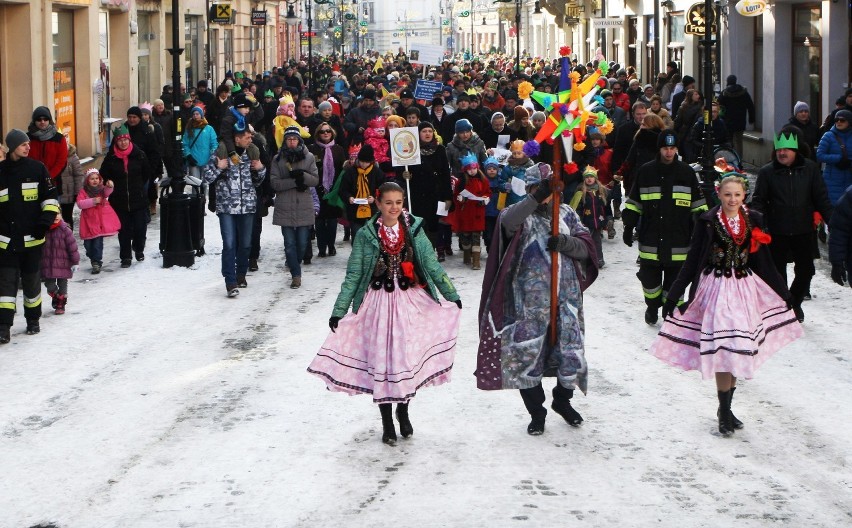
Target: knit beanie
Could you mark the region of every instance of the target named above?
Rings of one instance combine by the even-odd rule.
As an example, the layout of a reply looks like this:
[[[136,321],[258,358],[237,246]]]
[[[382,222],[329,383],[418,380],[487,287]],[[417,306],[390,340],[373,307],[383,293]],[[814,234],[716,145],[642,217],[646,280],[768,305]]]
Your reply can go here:
[[[730,75],[726,78],[726,84],[729,86],[737,84],[737,78],[734,74]]]
[[[141,109],[139,106],[133,106],[129,108],[128,109],[126,115],[129,116],[134,115],[140,118],[140,119],[143,117]]]
[[[21,130],[17,129],[12,129],[6,136],[5,140],[6,146],[10,153],[16,149],[22,144],[30,141],[30,140],[26,133]]]
[[[521,106],[516,106],[514,109],[514,120],[519,121],[525,118],[529,118],[529,113],[525,107]]]
[[[795,105],[794,106],[794,113],[793,111],[794,116],[800,112],[803,111],[809,111],[809,105],[805,102],[801,101],[797,101]]]
[[[331,103],[327,101],[323,101],[317,107],[319,112],[326,110],[333,110],[333,107]]]
[[[364,144],[361,148],[358,153],[357,158],[359,161],[370,162],[375,162],[374,150],[372,146],[368,144]]]
[[[471,122],[467,119],[462,119],[458,120],[455,124],[455,133],[463,132],[472,131],[473,128]]]
[[[43,106],[38,106],[33,112],[32,117],[32,121],[35,122],[38,118],[42,117],[46,117],[49,122],[53,123],[52,115],[50,111],[47,107]]]
[[[195,112],[199,112],[202,119],[203,118],[205,114],[203,109],[199,106],[193,106],[191,110],[191,114],[190,115],[194,114]]]
[[[677,147],[677,136],[673,130],[664,130],[659,134],[657,144],[658,149],[669,146],[670,147]]]
[[[434,130],[434,127],[432,123],[428,121],[421,121],[418,125],[418,130],[420,131],[426,129],[430,129]]]
[[[301,132],[298,126],[288,126],[285,130],[283,136],[285,139],[289,136],[293,136],[294,135],[299,138],[301,138]]]
[[[393,114],[395,115],[388,116],[386,120],[386,123],[395,123],[399,128],[403,128],[406,124],[405,119],[400,116]]]

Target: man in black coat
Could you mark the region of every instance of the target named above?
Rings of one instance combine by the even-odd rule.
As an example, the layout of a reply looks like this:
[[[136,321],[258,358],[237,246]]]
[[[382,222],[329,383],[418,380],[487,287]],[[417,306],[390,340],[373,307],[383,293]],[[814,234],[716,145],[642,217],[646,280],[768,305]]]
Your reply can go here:
[[[790,289],[792,307],[800,322],[805,321],[801,305],[805,295],[809,291],[811,279],[815,273],[812,251],[812,240],[814,229],[814,212],[819,212],[825,222],[830,224],[832,206],[818,165],[800,154],[798,145],[800,131],[794,127],[786,126],[775,139],[773,159],[759,170],[756,186],[751,203],[752,207],[764,213],[767,227],[772,238],[770,248],[776,268],[786,281],[787,275],[786,271],[788,256],[792,255],[794,263],[794,277]]]
[[[734,149],[738,154],[742,155],[743,149],[743,135],[746,128],[746,120],[753,125],[755,121],[755,110],[754,103],[746,88],[737,83],[737,77],[730,74],[727,78],[727,85],[718,99],[719,104],[724,108],[724,121]],[[717,140],[717,144],[722,143]]]
[[[647,114],[647,106],[642,102],[638,101],[631,106],[633,119],[623,122],[616,130],[615,139],[613,147],[613,154],[611,167],[614,173],[619,173],[619,169],[626,158],[634,140],[634,138]]]
[[[679,109],[685,98],[688,90],[695,88],[695,79],[689,75],[685,75],[682,80],[683,89],[672,97],[671,116],[674,121],[676,117]]]
[[[132,143],[137,147],[141,148],[147,159],[151,169],[151,175],[146,188],[151,211],[155,213],[157,193],[156,179],[163,175],[163,168],[161,148],[154,125],[143,120],[142,110],[136,105],[127,109],[127,127]]]
[[[462,119],[467,119],[473,127],[474,132],[480,135],[485,131],[485,124],[482,122],[481,115],[477,112],[470,108],[470,95],[463,93],[457,97],[456,104],[456,109],[448,118],[445,130],[455,130],[455,123]],[[445,136],[445,141],[450,142]]]

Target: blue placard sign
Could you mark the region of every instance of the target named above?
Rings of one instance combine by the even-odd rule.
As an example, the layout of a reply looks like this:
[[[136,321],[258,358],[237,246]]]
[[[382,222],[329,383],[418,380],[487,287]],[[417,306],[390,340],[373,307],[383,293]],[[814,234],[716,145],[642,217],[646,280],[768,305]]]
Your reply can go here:
[[[432,100],[436,94],[440,94],[442,89],[443,83],[439,81],[430,81],[421,79],[417,79],[414,91],[414,98],[420,100]]]

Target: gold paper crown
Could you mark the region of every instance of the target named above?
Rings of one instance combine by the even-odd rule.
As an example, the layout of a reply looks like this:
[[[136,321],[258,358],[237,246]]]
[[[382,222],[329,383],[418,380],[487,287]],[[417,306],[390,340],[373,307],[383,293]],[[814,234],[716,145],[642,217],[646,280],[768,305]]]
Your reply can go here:
[[[593,167],[592,165],[588,165],[584,170],[582,174],[582,175],[585,179],[585,177],[594,176],[596,179],[598,176],[598,170]]]
[[[782,134],[775,136],[774,141],[774,146],[775,150],[784,149],[789,149],[798,150],[798,140],[796,135],[792,133],[786,134]]]
[[[524,141],[522,140],[516,140],[510,143],[510,151],[513,152],[521,152],[523,151]]]
[[[279,106],[283,106],[291,104],[295,104],[292,95],[288,92],[282,92],[282,96],[279,100]]]

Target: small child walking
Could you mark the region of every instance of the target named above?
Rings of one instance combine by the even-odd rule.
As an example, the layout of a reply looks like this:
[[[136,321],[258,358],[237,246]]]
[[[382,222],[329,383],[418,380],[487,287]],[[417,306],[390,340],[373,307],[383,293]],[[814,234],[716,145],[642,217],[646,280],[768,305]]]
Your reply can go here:
[[[80,257],[77,247],[77,242],[71,229],[64,221],[60,212],[54,222],[47,231],[42,252],[41,265],[41,275],[49,296],[52,298],[52,305],[57,315],[64,314],[67,301],[68,289],[68,279],[72,278],[73,272],[79,263]]]
[[[104,183],[98,169],[93,168],[86,171],[83,188],[78,194],[76,200],[78,206],[81,210],[79,231],[81,239],[83,239],[87,257],[91,260],[91,274],[99,274],[102,267],[103,237],[116,235],[120,229],[120,221],[107,199],[113,191],[113,181]]]
[[[607,190],[598,182],[598,171],[589,164],[583,172],[583,180],[574,195],[569,206],[576,211],[585,227],[589,229],[591,237],[594,242],[597,254],[598,267],[603,268],[605,264],[602,249],[602,232],[612,221],[612,211],[607,206]]]
[[[484,240],[486,248],[490,253],[490,246],[499,213],[506,205],[508,193],[506,191],[506,183],[501,174],[501,168],[496,158],[490,156],[483,162],[484,172],[490,186],[491,192],[490,202],[486,205]]]
[[[481,237],[485,227],[485,209],[490,201],[491,191],[489,183],[484,175],[479,169],[479,164],[475,154],[471,153],[461,158],[462,174],[455,194],[457,202],[454,220],[455,230],[458,235],[463,253],[463,264],[470,264],[473,270],[480,270],[481,242]]]

